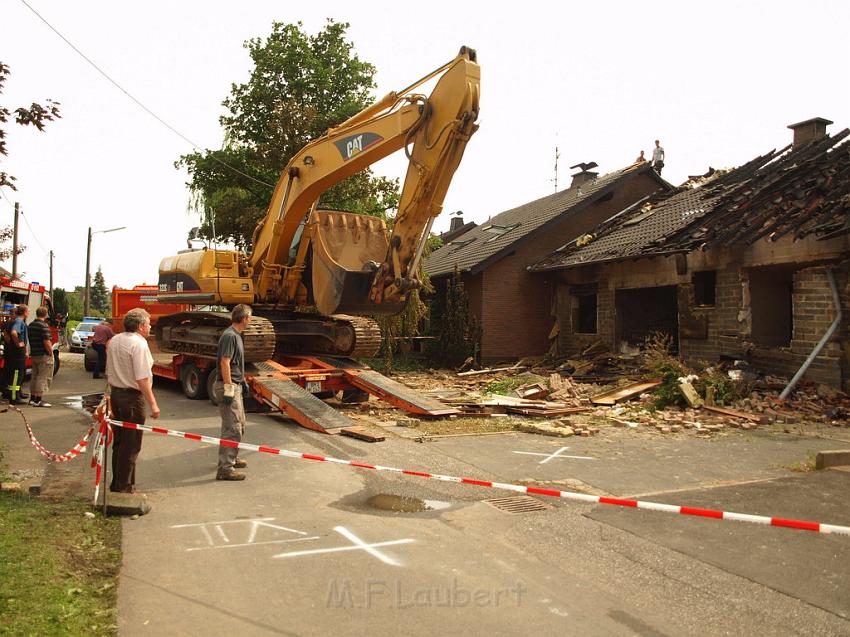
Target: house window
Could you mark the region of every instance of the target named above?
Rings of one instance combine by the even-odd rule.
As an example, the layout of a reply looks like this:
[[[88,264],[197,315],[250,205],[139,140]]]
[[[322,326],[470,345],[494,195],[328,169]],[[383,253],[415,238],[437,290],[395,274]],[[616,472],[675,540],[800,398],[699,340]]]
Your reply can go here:
[[[489,234],[494,235],[486,241],[492,241],[501,236],[514,229],[519,226],[519,223],[508,226],[504,226],[495,224],[490,224],[483,227],[482,229]]]
[[[692,279],[694,294],[695,305],[703,307],[711,307],[715,306],[716,300],[716,271],[712,270],[708,271],[694,272]]]
[[[472,243],[476,238],[471,238],[469,239],[465,239],[452,241],[448,243],[448,247],[449,246],[453,247],[453,252],[461,249]]]
[[[793,306],[792,302],[793,284],[793,269],[785,267],[763,267],[749,270],[749,284],[752,325],[752,341],[757,344],[778,347],[789,346],[792,338],[793,330]]]
[[[571,303],[573,332],[583,334],[597,334],[597,320],[598,298],[596,283],[591,285],[572,286],[571,291]]]

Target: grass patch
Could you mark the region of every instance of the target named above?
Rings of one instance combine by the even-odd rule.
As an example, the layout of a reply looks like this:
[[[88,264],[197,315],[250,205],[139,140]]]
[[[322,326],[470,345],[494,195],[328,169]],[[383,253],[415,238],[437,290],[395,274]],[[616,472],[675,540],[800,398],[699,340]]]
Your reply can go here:
[[[488,384],[484,389],[484,394],[491,394],[508,395],[516,389],[524,385],[534,383],[542,383],[547,384],[547,379],[537,375],[527,373],[511,377],[505,377],[494,381]]]
[[[0,492],[0,628],[0,635],[114,635],[117,631],[116,598],[117,577],[120,564],[121,521],[117,519],[89,518],[83,514],[91,508],[85,501],[52,502],[6,492]]]
[[[800,472],[802,473],[816,471],[816,454],[812,452],[809,452],[805,460],[800,461],[789,464],[784,467],[793,472]]]
[[[426,435],[445,435],[467,433],[482,433],[506,431],[514,430],[524,420],[520,418],[506,417],[486,418],[474,417],[459,417],[451,419],[431,420],[420,420],[416,429]]]

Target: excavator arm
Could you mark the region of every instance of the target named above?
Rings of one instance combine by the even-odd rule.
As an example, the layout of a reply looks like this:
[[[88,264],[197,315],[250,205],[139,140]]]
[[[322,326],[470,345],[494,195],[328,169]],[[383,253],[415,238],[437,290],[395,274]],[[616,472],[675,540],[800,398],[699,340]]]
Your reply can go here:
[[[407,292],[420,284],[415,273],[434,218],[442,212],[442,203],[469,138],[475,132],[479,106],[480,74],[474,50],[463,47],[456,58],[401,92],[391,94],[304,147],[291,159],[276,187],[268,213],[255,232],[254,250],[248,260],[257,302],[287,305],[303,304],[307,280],[320,313],[350,312],[359,314],[399,310]],[[349,214],[314,210],[321,194],[337,182],[404,148],[409,164],[391,237],[378,257],[375,251],[384,247],[375,238],[381,231],[375,220]],[[414,92],[418,86],[439,75],[439,79],[428,97]]]

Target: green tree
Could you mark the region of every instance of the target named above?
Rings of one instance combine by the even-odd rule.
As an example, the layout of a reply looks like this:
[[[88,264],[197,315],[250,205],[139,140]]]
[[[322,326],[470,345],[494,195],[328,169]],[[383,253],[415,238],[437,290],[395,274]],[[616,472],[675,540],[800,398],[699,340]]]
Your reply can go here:
[[[33,102],[31,105],[14,109],[14,122],[23,126],[34,126],[38,131],[43,131],[46,123],[61,117],[59,113],[59,103],[49,99],[43,104]],[[12,111],[0,104],[0,155],[4,157],[9,155],[6,145],[6,125],[12,115]],[[6,245],[13,235],[12,229],[8,227],[1,227],[0,232],[0,260],[6,260],[12,256],[12,247]],[[0,169],[0,187],[8,187],[12,190],[16,190],[15,177]],[[2,94],[4,84],[11,72],[8,66],[0,61],[0,94]],[[24,250],[24,246],[18,246],[18,254]]]
[[[84,305],[83,299],[84,295],[84,288],[80,286],[77,286],[74,291],[67,294],[68,310],[67,316],[71,320],[81,321],[83,317]]]
[[[352,44],[345,39],[348,24],[329,21],[316,36],[305,33],[300,22],[295,24],[273,23],[272,32],[265,39],[255,38],[244,43],[255,66],[247,83],[231,85],[231,95],[222,102],[228,113],[219,118],[226,138],[223,148],[183,155],[175,164],[188,170],[194,208],[204,213],[201,235],[217,240],[231,241],[243,249],[249,250],[254,227],[266,213],[275,184],[292,156],[306,144],[361,110],[371,102],[370,91],[374,86],[375,67],[359,59]],[[375,177],[367,169],[330,189],[321,198],[321,206],[383,216],[398,205],[398,181]]]
[[[430,358],[436,364],[448,367],[458,367],[469,357],[475,357],[478,352],[480,340],[480,330],[476,321],[469,313],[469,300],[460,273],[456,269],[453,276],[447,280],[445,290],[434,299],[431,308],[431,329],[436,338],[430,352]]]
[[[54,313],[65,315],[67,315],[69,310],[68,293],[62,288],[54,288],[53,291],[52,301]]]
[[[91,307],[103,314],[108,314],[111,309],[111,305],[110,294],[106,286],[104,276],[100,267],[99,267],[95,275],[93,284],[90,291],[91,299]]]

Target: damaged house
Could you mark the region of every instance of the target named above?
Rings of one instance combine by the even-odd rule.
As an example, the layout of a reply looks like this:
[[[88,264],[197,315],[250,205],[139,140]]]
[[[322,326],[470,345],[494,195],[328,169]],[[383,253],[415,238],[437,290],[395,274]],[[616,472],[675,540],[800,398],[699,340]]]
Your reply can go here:
[[[469,312],[481,329],[480,358],[485,361],[543,354],[549,349],[552,292],[548,278],[530,273],[527,268],[561,245],[583,235],[618,211],[657,192],[672,190],[672,186],[660,177],[644,162],[601,176],[591,170],[596,164],[581,164],[582,171],[573,176],[571,188],[503,212],[483,223],[451,238],[425,260],[425,268],[440,295],[450,277],[459,272],[469,299]]]
[[[570,242],[528,268],[547,279],[555,291],[554,315],[558,328],[558,351],[569,355],[598,340],[619,352],[639,347],[648,334],[658,331],[669,333],[680,356],[689,364],[728,358],[747,360],[756,370],[789,378],[808,362],[804,378],[850,390],[850,343],[847,330],[850,240],[850,130],[827,136],[828,120],[817,118],[789,126],[795,132],[792,145],[764,154],[731,171],[715,171],[690,181],[673,193],[653,194],[623,209],[593,230],[588,243]],[[822,340],[822,350],[812,355]]]

